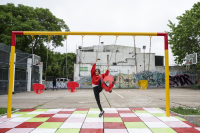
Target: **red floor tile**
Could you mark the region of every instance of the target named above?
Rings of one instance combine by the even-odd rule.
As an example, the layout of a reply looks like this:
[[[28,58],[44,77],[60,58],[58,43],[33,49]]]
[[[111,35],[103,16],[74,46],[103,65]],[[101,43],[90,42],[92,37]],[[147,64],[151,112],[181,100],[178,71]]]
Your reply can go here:
[[[104,129],[126,129],[126,128],[123,122],[104,122]]]
[[[31,112],[37,109],[24,109],[18,112]]]
[[[145,110],[142,108],[128,108],[131,110]]]
[[[89,111],[89,108],[78,108],[74,111]]]
[[[123,122],[142,122],[142,120],[138,117],[121,117]]]
[[[61,111],[56,114],[71,114],[75,111]]]
[[[81,128],[80,133],[103,133],[103,129],[82,129]]]
[[[21,124],[14,128],[36,128],[44,122],[25,122]]]
[[[185,123],[193,127],[199,127],[187,121],[182,121]]]
[[[118,113],[133,113],[133,111],[123,110],[118,110]]]
[[[64,122],[68,119],[67,118],[63,118],[53,117],[49,119],[45,122]]]
[[[174,130],[178,133],[200,133],[200,131],[196,130],[198,129],[192,128],[173,128],[173,130]]]
[[[12,129],[13,128],[0,128],[0,133],[4,133]]]
[[[104,113],[103,116],[106,117],[119,117],[121,116],[117,113]]]
[[[35,116],[37,117],[51,117],[55,115],[56,114],[41,114],[39,115]]]

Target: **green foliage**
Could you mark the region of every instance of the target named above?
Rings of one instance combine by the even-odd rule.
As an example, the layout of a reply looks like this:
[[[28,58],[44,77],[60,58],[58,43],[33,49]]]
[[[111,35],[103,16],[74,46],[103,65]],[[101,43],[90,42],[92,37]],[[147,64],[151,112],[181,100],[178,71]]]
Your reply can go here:
[[[55,54],[52,50],[49,54],[49,61],[50,65],[48,65],[47,70],[47,75],[50,76],[56,75],[57,76],[64,76],[66,77],[67,73],[72,79],[74,71],[75,55],[76,57],[75,53],[67,53],[67,69],[66,66],[66,53],[62,54],[58,53],[60,52],[55,52]],[[64,74],[63,72],[64,69]]]
[[[9,45],[11,44],[11,35],[12,31],[62,31],[62,30],[66,31],[70,31],[69,28],[62,19],[57,18],[51,13],[49,9],[37,8],[35,8],[27,6],[20,4],[17,6],[11,3],[9,3],[5,5],[0,5],[0,42]],[[45,75],[47,55],[47,49],[48,51],[47,75],[52,76],[55,74],[58,76],[62,76],[63,75],[63,66],[66,69],[66,54],[55,53],[53,50],[49,50],[45,45],[48,41],[48,36],[41,36],[35,35],[32,41],[32,37],[30,36],[22,35],[24,36],[17,36],[16,39],[16,48],[28,53],[32,53],[32,44],[33,46],[33,53],[40,56],[43,63],[43,75]],[[59,46],[63,46],[62,41],[66,40],[65,39],[65,36],[51,36],[52,46],[55,48]],[[74,62],[72,60],[75,56],[75,54],[71,53],[67,53],[68,62],[69,74],[73,75],[73,64],[69,64]],[[66,75],[66,70],[64,70],[65,71],[64,75]]]
[[[175,60],[176,63],[179,64],[183,63],[183,59],[185,58],[186,54],[199,53],[200,53],[200,2],[194,4],[192,9],[190,10],[186,10],[182,15],[177,17],[177,18],[179,21],[178,25],[176,25],[169,20],[169,24],[168,25],[171,30],[169,31],[171,32],[167,32],[170,38],[169,39],[169,44],[171,45],[173,54],[175,56],[177,56]],[[198,67],[199,68],[200,68],[199,64]]]
[[[179,107],[176,108],[175,107],[171,108],[172,111],[178,113],[178,114],[187,115],[200,115],[200,110],[191,108],[187,108]]]
[[[0,114],[4,114],[7,113],[7,108],[0,107]],[[12,108],[12,112],[13,111],[17,109]]]

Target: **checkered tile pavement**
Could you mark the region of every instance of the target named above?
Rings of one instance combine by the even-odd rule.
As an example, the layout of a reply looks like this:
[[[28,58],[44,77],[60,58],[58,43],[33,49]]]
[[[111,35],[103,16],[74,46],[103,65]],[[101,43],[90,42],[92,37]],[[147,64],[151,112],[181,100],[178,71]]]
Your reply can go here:
[[[165,112],[159,108],[104,108],[105,114],[100,119],[99,116],[100,110],[96,108],[79,108],[75,109],[26,109],[16,112],[11,115],[11,118],[7,118],[7,116],[0,117],[0,133],[177,133],[200,133],[200,128],[177,116],[171,114],[171,117],[166,117]]]

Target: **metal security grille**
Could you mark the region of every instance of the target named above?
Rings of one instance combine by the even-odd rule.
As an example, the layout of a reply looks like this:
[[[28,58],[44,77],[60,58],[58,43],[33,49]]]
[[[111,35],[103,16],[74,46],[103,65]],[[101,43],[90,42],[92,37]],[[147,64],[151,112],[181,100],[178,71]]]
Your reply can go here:
[[[0,68],[0,95],[3,94],[7,94],[8,92],[7,93],[8,87],[8,69],[6,68]]]
[[[32,58],[32,55],[28,53],[26,53],[20,50],[16,49],[15,51],[16,55],[15,70],[15,81],[14,85],[15,89],[15,93],[27,91],[27,74],[26,69],[27,71],[27,58]],[[8,94],[8,88],[9,74],[9,70],[10,52],[10,46],[0,43],[0,95],[4,94]]]

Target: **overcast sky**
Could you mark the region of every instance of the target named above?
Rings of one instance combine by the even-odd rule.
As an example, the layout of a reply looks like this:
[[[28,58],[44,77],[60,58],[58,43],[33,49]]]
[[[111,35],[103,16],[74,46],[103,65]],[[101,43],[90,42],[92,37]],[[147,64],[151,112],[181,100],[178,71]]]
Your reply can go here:
[[[58,18],[63,19],[70,29],[70,31],[89,31],[122,32],[158,32],[171,31],[167,25],[169,20],[176,24],[178,23],[176,17],[182,15],[186,10],[190,10],[194,4],[200,0],[1,0],[0,3],[1,5],[9,3],[20,4],[35,7],[47,8]],[[152,39],[152,46],[151,51],[157,55],[164,55],[164,38],[153,36]],[[82,42],[82,36],[68,36],[67,46],[68,52],[75,52],[76,44],[80,46]],[[149,51],[150,39],[146,36],[142,36],[140,37],[136,37],[136,47],[142,48],[145,44],[147,47],[146,52]],[[125,37],[119,36],[116,45],[134,46],[133,37],[129,36]],[[85,36],[84,39],[83,46],[89,46],[98,45],[99,41],[99,36]],[[115,40],[115,36],[102,36],[101,40],[105,45],[114,44]],[[174,64],[173,60],[173,56],[169,47],[169,65]],[[66,52],[66,45],[63,47],[59,47],[54,50],[62,53]],[[62,42],[65,44],[67,42]]]

